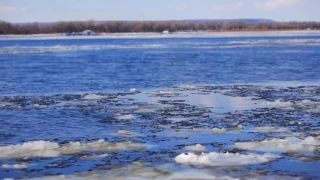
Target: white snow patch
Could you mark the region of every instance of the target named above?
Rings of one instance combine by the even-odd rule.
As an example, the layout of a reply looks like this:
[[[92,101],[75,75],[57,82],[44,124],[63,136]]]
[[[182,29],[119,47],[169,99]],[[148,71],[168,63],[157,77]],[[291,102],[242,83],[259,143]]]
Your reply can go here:
[[[212,133],[217,134],[222,134],[227,132],[228,131],[224,128],[219,129],[221,128],[213,128],[212,131]]]
[[[259,142],[255,141],[251,142],[236,142],[234,145],[235,148],[245,150],[256,150],[269,151],[278,150],[292,152],[306,152],[320,150],[319,146],[320,144],[320,140],[314,137],[310,136],[304,139],[300,139],[295,137],[288,137],[284,139],[276,139],[264,140]]]
[[[195,146],[186,146],[183,148],[189,151],[199,152],[203,152],[206,151],[206,147],[200,144],[196,144]]]
[[[0,167],[7,169],[24,169],[29,167],[29,164],[25,163],[21,163],[23,164],[12,164],[14,165],[8,164],[4,164]]]
[[[281,157],[279,156],[268,153],[263,154],[263,155],[254,154],[250,154],[244,155],[246,154],[232,153],[221,153],[211,152],[209,153],[202,153],[201,155],[197,155],[193,153],[183,154],[178,155],[175,159],[176,163],[180,164],[191,165],[195,165],[216,166],[235,166],[253,164],[264,163],[276,160],[277,159]]]

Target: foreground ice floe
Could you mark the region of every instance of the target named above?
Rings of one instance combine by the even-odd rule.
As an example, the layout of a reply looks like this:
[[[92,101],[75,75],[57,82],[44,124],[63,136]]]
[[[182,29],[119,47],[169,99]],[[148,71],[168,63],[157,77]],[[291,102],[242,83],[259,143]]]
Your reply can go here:
[[[276,160],[277,159],[281,157],[279,156],[268,153],[262,154],[264,155],[252,154],[227,153],[221,153],[211,152],[209,153],[203,153],[199,155],[192,153],[185,154],[181,154],[176,157],[175,158],[176,163],[180,164],[191,165],[195,165],[216,166],[233,166],[244,165],[253,164],[264,163]]]
[[[288,137],[284,139],[275,139],[277,138],[266,140],[261,141],[245,142],[237,142],[233,145],[236,149],[249,150],[273,151],[278,150],[282,151],[295,152],[303,152],[320,150],[320,143],[319,139],[315,137],[309,136],[304,139],[300,139],[295,137]]]
[[[102,139],[96,141],[90,142],[71,142],[61,145],[57,143],[48,141],[34,141],[28,142],[21,144],[15,145],[11,145],[0,147],[0,158],[6,158],[29,157],[38,157],[36,156],[45,157],[56,157],[65,154],[75,154],[86,151],[121,151],[126,150],[141,151],[147,149],[147,145],[143,144],[144,143],[129,142],[109,143]]]
[[[203,152],[206,151],[206,147],[200,144],[196,144],[195,146],[186,146],[183,148],[189,151],[199,152]]]

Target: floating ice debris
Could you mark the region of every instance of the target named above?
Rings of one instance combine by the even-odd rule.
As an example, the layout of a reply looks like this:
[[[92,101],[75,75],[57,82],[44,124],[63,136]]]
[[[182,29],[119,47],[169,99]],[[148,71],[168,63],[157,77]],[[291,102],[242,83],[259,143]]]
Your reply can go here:
[[[85,155],[80,157],[80,159],[87,160],[94,160],[104,158],[110,156],[107,154],[101,154],[97,155],[95,154],[93,155]]]
[[[48,141],[31,141],[22,144],[5,146],[0,147],[0,158],[19,157],[24,156],[28,156],[35,157],[33,156],[50,157],[55,157],[59,156],[59,151],[58,153],[57,148],[59,148],[59,145],[57,143]]]
[[[306,110],[306,112],[314,113],[319,114],[320,114],[320,107],[316,107],[318,108],[314,108]]]
[[[156,112],[156,109],[152,108],[140,108],[137,110],[133,112],[138,113],[143,113],[141,114],[146,113],[152,113]]]
[[[142,91],[136,88],[131,88],[129,91],[132,93],[140,93]]]
[[[185,89],[198,89],[199,87],[195,85],[181,85],[177,87],[180,87],[178,88]]]
[[[29,157],[57,157],[62,154],[74,154],[86,151],[121,151],[126,150],[141,151],[147,149],[146,145],[142,143],[131,142],[109,143],[106,142],[102,139],[96,141],[90,142],[70,142],[61,146],[54,142],[46,141],[34,141],[28,142],[21,144],[16,145],[12,145],[0,147],[0,158],[8,158]]]
[[[194,180],[198,179],[205,180],[241,180],[238,178],[234,178],[225,174],[226,173],[197,169],[177,170],[171,166],[171,168],[168,167],[164,168],[157,166],[153,167],[151,166],[147,166],[142,163],[135,163],[135,162],[127,166],[115,167],[109,170],[99,171],[93,171],[71,175],[60,175],[32,178],[28,180],[74,180],[72,179],[81,180],[86,180],[90,179],[97,180],[113,179],[118,180],[145,180],[149,179],[160,180]]]
[[[133,137],[134,135],[130,132],[126,130],[120,130],[118,131],[117,132],[118,137],[119,136],[126,137]]]
[[[126,114],[128,115],[120,115],[115,117],[116,119],[123,120],[131,120],[137,118],[135,116],[131,114]]]
[[[23,164],[11,164],[13,165],[9,164],[4,164],[0,167],[7,169],[24,169],[29,167],[29,164],[25,163],[21,163]]]
[[[183,148],[189,151],[199,152],[203,152],[206,151],[206,147],[200,144],[196,144],[195,146],[186,146]]]
[[[318,139],[314,137],[310,136],[304,139],[299,139],[295,137],[288,137],[284,139],[276,139],[264,140],[259,142],[255,141],[251,142],[236,142],[234,145],[235,148],[245,150],[255,150],[270,151],[279,150],[291,152],[303,152],[320,150],[320,146],[319,148],[320,143],[319,139]]]
[[[89,95],[85,95],[83,98],[83,99],[88,100],[92,100],[107,99],[111,97],[109,96],[105,96],[94,94],[87,94]]]
[[[218,129],[220,128],[213,128],[212,131],[212,133],[217,134],[222,134],[227,132],[228,131],[224,128]]]
[[[165,96],[169,96],[173,95],[173,92],[168,90],[161,90],[159,91],[152,92],[154,93],[152,94]]]
[[[234,178],[230,176],[227,175],[207,173],[194,169],[196,170],[190,170],[186,171],[178,172],[173,173],[172,175],[167,178],[163,178],[165,179],[170,180],[241,180],[238,178]]]
[[[277,100],[273,102],[267,102],[267,105],[279,107],[289,107],[293,105],[293,103],[289,101]]]
[[[62,154],[74,154],[85,151],[117,151],[130,150],[139,151],[147,149],[146,145],[142,143],[127,142],[115,143],[108,143],[103,140],[104,139],[99,139],[101,140],[90,142],[85,143],[79,142],[71,142],[62,146],[59,150]]]
[[[201,155],[197,155],[193,153],[183,154],[178,155],[175,159],[176,163],[180,164],[191,165],[195,165],[216,166],[235,166],[253,164],[264,163],[276,160],[277,159],[281,157],[279,156],[268,153],[262,154],[264,155],[252,154],[227,153],[221,153],[211,152],[209,153],[202,153]]]
[[[269,126],[266,126],[262,127],[257,127],[253,130],[256,132],[260,132],[262,133],[269,132],[285,132],[285,130]]]

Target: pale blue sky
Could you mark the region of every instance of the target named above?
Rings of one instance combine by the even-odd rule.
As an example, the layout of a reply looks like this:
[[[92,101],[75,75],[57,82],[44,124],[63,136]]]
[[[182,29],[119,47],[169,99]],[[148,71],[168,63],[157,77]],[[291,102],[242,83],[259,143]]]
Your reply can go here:
[[[15,22],[51,22],[63,20],[65,21],[74,20],[87,20],[91,19],[98,20],[168,20],[191,19],[224,19],[247,18],[262,18],[271,19],[279,21],[320,21],[320,0],[0,0],[0,20]]]

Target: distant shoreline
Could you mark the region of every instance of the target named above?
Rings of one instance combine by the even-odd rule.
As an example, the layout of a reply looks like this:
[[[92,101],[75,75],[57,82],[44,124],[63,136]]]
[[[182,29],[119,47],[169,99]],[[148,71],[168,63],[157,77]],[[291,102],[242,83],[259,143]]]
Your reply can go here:
[[[101,35],[95,36],[86,35],[80,36],[67,36],[63,33],[45,34],[16,35],[15,34],[7,35],[0,35],[0,40],[43,40],[66,39],[136,39],[143,38],[141,39],[156,38],[208,38],[231,37],[261,37],[268,36],[266,37],[281,36],[320,36],[320,30],[275,30],[277,31],[271,30],[250,30],[246,31],[208,31],[186,32],[174,32],[170,34],[164,34],[156,32],[131,33],[102,33]]]

